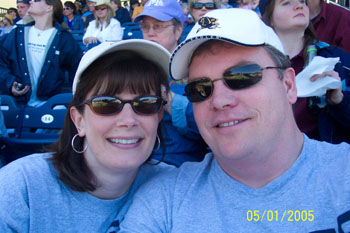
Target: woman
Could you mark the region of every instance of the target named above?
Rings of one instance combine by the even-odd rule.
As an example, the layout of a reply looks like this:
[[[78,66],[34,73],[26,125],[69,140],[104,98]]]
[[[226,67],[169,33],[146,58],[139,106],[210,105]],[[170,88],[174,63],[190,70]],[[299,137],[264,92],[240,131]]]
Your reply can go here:
[[[96,19],[90,22],[83,39],[84,44],[87,45],[94,44],[106,41],[117,41],[122,39],[123,33],[120,23],[115,19],[113,18],[115,15],[114,11],[109,2],[109,0],[100,0],[95,4],[96,15]]]
[[[350,67],[350,57],[344,51],[337,47],[331,47],[327,44],[322,42],[318,42],[309,19],[309,8],[304,0],[264,0],[260,2],[259,6],[264,22],[271,25],[281,40],[287,55],[291,58],[292,66],[297,74],[307,65],[308,47],[313,46],[312,50],[317,50],[317,55],[324,57],[340,57],[340,62],[335,66],[335,70],[310,77],[311,81],[314,81],[325,76],[329,76],[335,79],[343,81],[344,90],[341,88],[328,90],[325,99],[323,104],[322,99],[313,97],[305,98],[299,98],[294,107],[296,120],[300,129],[310,137],[316,139],[326,141],[333,143],[339,143],[345,141],[350,142],[350,95],[349,91],[345,91],[345,85],[350,86],[350,74],[348,69],[344,69],[344,67]]]
[[[133,195],[138,187],[147,180],[165,170],[173,169],[163,164],[153,165],[147,161],[160,144],[158,124],[162,121],[163,105],[167,102],[163,98],[169,90],[167,82],[169,53],[159,45],[145,40],[128,40],[115,43],[104,43],[88,51],[82,59],[75,77],[73,87],[73,99],[66,115],[65,124],[59,141],[55,144],[51,153],[36,154],[21,158],[7,165],[0,170],[0,214],[0,227],[3,232],[42,232],[74,232],[109,232],[118,231],[119,225],[130,204]]]
[[[127,22],[131,22],[131,17],[129,11],[121,6],[121,1],[119,0],[110,0],[110,3],[115,12],[115,16],[114,18],[118,20],[120,23],[122,25]]]
[[[72,82],[77,68],[82,55],[82,51],[66,28],[61,28],[60,24],[62,17],[63,6],[60,0],[42,0],[40,1],[30,1],[30,6],[28,10],[28,16],[23,19],[23,22],[28,19],[32,21],[25,24],[18,24],[1,40],[0,47],[0,83],[3,83],[0,87],[3,94],[14,95],[18,104],[27,104],[33,107],[39,106],[51,97],[62,92],[62,89],[65,85],[67,73],[69,77],[69,82]],[[24,88],[20,89],[18,85],[20,82]]]
[[[80,16],[76,14],[76,7],[74,3],[70,1],[68,1],[64,3],[63,13],[64,15],[64,21],[68,26],[70,31],[74,31],[76,30],[80,31],[84,30],[84,23]]]
[[[220,9],[221,8],[221,4],[220,0],[188,0],[188,4],[190,8],[190,15],[191,13],[193,20],[194,18],[194,22],[192,26],[197,22],[198,22],[199,18],[206,14],[208,12],[216,9]]]

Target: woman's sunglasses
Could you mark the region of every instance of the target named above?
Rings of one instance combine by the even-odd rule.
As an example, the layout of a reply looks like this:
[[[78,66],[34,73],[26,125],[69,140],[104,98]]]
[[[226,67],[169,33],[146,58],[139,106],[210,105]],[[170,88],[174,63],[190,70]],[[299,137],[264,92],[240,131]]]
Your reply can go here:
[[[111,115],[120,113],[126,103],[129,103],[135,113],[143,115],[151,115],[157,113],[161,110],[162,106],[168,102],[157,96],[147,96],[137,97],[131,100],[123,100],[116,97],[102,96],[99,97],[93,97],[83,102],[81,105],[87,104],[93,112],[99,115]]]
[[[233,90],[238,90],[250,87],[259,82],[262,78],[262,70],[269,69],[284,69],[280,67],[266,67],[262,68],[256,64],[249,64],[230,69],[223,74],[223,78],[220,78],[212,80],[209,78],[203,78],[188,83],[188,84],[185,88],[185,94],[191,102],[200,102],[210,98],[213,92],[214,88],[214,82],[220,80],[224,80],[225,85],[229,88]]]
[[[107,7],[103,7],[99,8],[100,7],[95,7],[95,10],[98,11],[103,11],[107,9]]]
[[[212,9],[216,9],[216,8],[214,3],[207,2],[207,3],[196,2],[192,4],[192,8],[195,9],[202,9],[203,7],[203,5],[206,9],[210,10]]]

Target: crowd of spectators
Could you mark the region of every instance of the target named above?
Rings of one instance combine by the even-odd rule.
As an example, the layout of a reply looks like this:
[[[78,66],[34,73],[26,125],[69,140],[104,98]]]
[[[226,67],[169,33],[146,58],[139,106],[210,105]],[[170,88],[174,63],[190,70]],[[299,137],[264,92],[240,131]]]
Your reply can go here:
[[[163,14],[170,15],[181,14],[181,19],[177,16],[167,25],[162,25],[164,21],[148,12],[157,12],[152,8],[164,5],[162,1],[144,0],[140,2],[132,0],[123,4],[120,0],[78,0],[74,2],[66,1],[63,6],[62,14],[56,13],[57,19],[55,23],[60,27],[59,31],[65,36],[65,28],[74,33],[81,33],[82,40],[80,47],[85,51],[105,41],[117,41],[123,38],[124,25],[133,23],[140,25],[144,39],[150,40],[159,43],[171,52],[175,49],[198,20],[208,12],[217,9],[238,7],[253,10],[261,17],[260,10],[264,13],[263,19],[270,25],[266,15],[270,16],[272,11],[267,8],[266,0],[256,1],[249,1],[243,0],[234,2],[225,0],[188,0],[188,2],[176,2],[179,8],[171,8]],[[7,93],[11,89],[10,94],[14,95],[17,101],[21,103],[39,103],[58,92],[61,88],[55,88],[55,91],[46,90],[44,94],[37,94],[47,85],[37,88],[38,81],[45,83],[38,75],[45,76],[40,67],[46,67],[44,59],[40,58],[34,68],[23,68],[29,65],[21,65],[16,63],[36,60],[23,51],[23,55],[17,55],[11,58],[4,48],[2,61],[4,65],[2,69],[7,70],[1,74],[4,84],[2,93]],[[315,41],[319,40],[337,46],[349,53],[350,43],[348,35],[350,31],[349,10],[320,0],[311,0],[310,5],[310,27],[315,27],[315,35],[311,38]],[[36,17],[33,11],[26,12],[38,2],[26,0],[17,0],[17,8],[9,8],[2,21],[0,35],[8,33],[14,28],[20,29],[30,21],[25,16]],[[299,115],[299,106],[296,111],[297,123],[300,115],[300,122],[310,119],[314,126],[317,121],[315,116],[309,115],[304,99],[302,111]],[[23,41],[23,44],[28,43],[15,32],[5,38],[9,39],[2,38],[2,46],[7,45],[9,49],[15,41]],[[73,73],[72,63],[63,58],[63,53],[61,52],[58,64],[71,64],[69,65],[57,65],[58,69],[68,70],[71,78]],[[69,42],[64,42],[66,48],[76,51],[77,40],[69,38]],[[174,25],[173,35],[165,33],[165,27]],[[37,35],[42,34],[44,30],[36,29],[37,21],[30,31],[38,30]],[[339,73],[343,76],[348,74],[347,66]],[[48,36],[47,46],[55,46]],[[298,74],[304,65],[299,65],[295,68]],[[312,133],[308,135],[320,139],[325,138],[311,135],[319,135],[317,130],[317,134]],[[21,90],[17,88],[17,84],[24,84]],[[26,79],[23,75],[27,74],[32,79]],[[296,59],[293,54],[288,54],[292,59]],[[304,49],[298,56],[302,58]],[[309,127],[305,128],[305,133],[309,132]],[[295,105],[300,106],[301,99]],[[37,77],[32,77],[34,70]],[[300,123],[301,130],[305,124]],[[148,7],[146,14],[142,12]],[[75,59],[73,67],[77,64]],[[348,80],[345,76],[340,78]],[[350,86],[347,82],[345,86]],[[60,85],[64,82],[59,81]],[[183,85],[179,84],[174,87]]]
[[[141,84],[137,81],[129,82],[118,76],[118,82],[132,86],[127,90],[112,89],[113,95],[120,95],[126,99],[116,104],[109,99],[93,103],[95,95],[85,102],[85,97],[99,93],[95,85],[109,93],[111,88],[89,77],[97,76],[113,84],[113,69],[128,77],[135,73],[138,79],[148,79],[142,74],[143,69],[149,72],[155,63],[165,63],[166,71],[157,66],[156,72],[161,73],[168,81],[156,87],[157,97],[165,99],[153,116],[152,141],[159,140],[157,148],[150,141],[146,152],[137,164],[130,179],[132,184],[138,170],[148,157],[179,167],[186,161],[200,162],[204,159],[209,167],[216,163],[215,157],[221,153],[216,144],[235,150],[243,149],[228,142],[230,138],[212,138],[209,132],[222,136],[219,132],[223,128],[253,119],[260,114],[252,111],[241,117],[250,119],[224,121],[216,119],[208,123],[206,113],[215,115],[222,110],[233,106],[237,93],[253,93],[253,88],[265,88],[271,81],[277,87],[266,94],[273,105],[261,109],[265,118],[273,107],[282,107],[272,114],[273,120],[269,119],[262,123],[265,128],[255,127],[261,139],[268,133],[268,137],[277,138],[274,133],[284,131],[277,128],[286,122],[279,117],[287,112],[287,124],[297,136],[290,141],[286,138],[280,138],[293,152],[293,158],[287,166],[277,172],[281,176],[298,158],[304,139],[307,145],[314,143],[311,139],[337,144],[344,142],[350,143],[350,11],[334,4],[318,0],[303,1],[297,0],[189,0],[185,3],[174,0],[132,0],[124,2],[120,0],[85,0],[67,1],[62,4],[61,0],[17,0],[17,8],[10,8],[2,18],[0,34],[0,93],[13,96],[18,105],[34,108],[42,106],[50,97],[62,92],[66,86],[70,87],[78,85],[78,95],[71,113],[67,119],[71,121],[68,128],[74,127],[74,134],[65,136],[65,144],[72,143],[68,150],[75,164],[81,163],[73,157],[82,154],[91,157],[90,151],[105,155],[96,148],[94,132],[90,128],[101,134],[98,120],[114,114],[123,120],[119,113],[125,113],[126,106],[146,122],[149,109],[137,110],[137,104],[144,104],[138,96],[131,100],[130,96],[144,92],[148,95],[153,95],[152,82],[142,86],[148,91],[133,90],[134,86]],[[333,70],[319,73],[308,78],[315,83],[326,76],[341,83],[337,88],[327,89],[323,96],[296,97],[295,75],[301,73],[309,63],[309,48],[313,48],[316,55],[326,58],[339,57],[339,62]],[[233,25],[246,34],[240,45],[240,32],[234,28],[226,34],[220,28],[229,29],[227,20],[222,25],[214,19],[238,19],[228,13],[236,11],[244,18],[249,9],[246,19],[251,19],[271,36],[267,38],[274,43],[272,50],[267,44],[250,44],[249,29],[241,27],[236,20]],[[186,75],[172,80],[168,73],[168,63],[147,57],[147,65],[129,63],[124,66],[111,64],[112,54],[122,56],[115,61],[142,62],[145,56],[130,58],[136,50],[143,51],[140,46],[147,46],[167,54],[170,61],[170,72]],[[142,33],[143,41],[132,43],[136,49],[128,47],[128,51],[114,51],[115,42],[122,41],[124,32],[129,25],[137,26]],[[235,86],[233,78],[237,78],[237,70],[249,66],[244,58],[254,59],[253,70],[240,76],[248,77],[250,82]],[[83,123],[84,105],[89,105],[91,114],[100,107],[107,112],[97,113],[100,117],[91,118],[92,126]],[[273,71],[275,76],[287,77],[281,84],[274,79],[263,78],[263,70]],[[261,68],[257,63],[271,60],[270,55],[288,65],[278,64]],[[193,55],[186,52],[186,46],[197,41],[202,44]],[[126,147],[136,143],[129,139],[114,139],[108,140]],[[85,187],[81,189],[86,196],[91,194],[101,200],[104,196],[96,195],[97,186],[90,189]],[[74,175],[74,171],[69,179],[63,178],[65,185],[75,191],[80,191],[70,180]],[[213,29],[216,34],[212,37],[205,33],[203,38],[195,37],[204,29]],[[79,80],[82,76],[86,83],[94,83],[85,90],[83,84],[73,84],[74,77]],[[0,136],[7,136],[2,115],[0,111]],[[234,138],[242,145],[250,145],[249,139],[243,131],[243,138]],[[225,65],[225,71],[218,76],[220,65],[210,69],[217,61]],[[231,159],[214,166],[231,168]],[[103,50],[103,46],[108,46],[109,55],[91,52]],[[224,57],[240,60],[234,67]],[[274,180],[275,176],[264,181],[264,185],[248,187],[260,188]],[[187,67],[178,71],[173,70],[177,65],[187,63]],[[83,164],[90,173],[89,169],[100,172],[94,165]],[[65,174],[57,164],[53,164],[51,169],[57,169],[58,173]],[[84,61],[83,53],[94,58],[90,61]],[[78,138],[81,150],[76,150],[74,142]],[[218,89],[227,91],[220,100]],[[106,159],[101,169],[110,168]],[[255,83],[250,75],[260,75]],[[194,182],[206,181],[206,172],[204,176]],[[131,186],[127,185],[121,194],[127,193]],[[249,99],[247,94],[247,104],[258,104]],[[251,56],[250,51],[256,50],[257,57]],[[188,72],[197,73],[188,80]],[[197,103],[206,101],[206,109]],[[188,32],[193,41],[184,39]],[[84,68],[79,67],[84,62],[89,64]],[[219,107],[221,101],[230,103]],[[246,10],[232,10],[228,8],[242,8]],[[242,59],[234,51],[243,53]],[[124,48],[121,42],[115,48]],[[111,105],[109,109],[103,107],[106,103]],[[52,182],[56,185],[59,180],[55,178]],[[222,11],[227,17],[218,13],[218,9]],[[274,94],[283,98],[273,99]],[[226,38],[218,42],[218,36]],[[267,102],[256,100],[265,106]],[[198,104],[195,111],[192,103]],[[57,156],[52,161],[60,162]],[[106,196],[112,199],[121,196]],[[208,184],[218,185],[211,180]],[[293,142],[299,146],[293,149]],[[280,103],[285,98],[290,101]],[[265,151],[262,144],[259,150]],[[97,75],[93,68],[99,69]],[[105,124],[106,131],[111,129]],[[204,41],[210,37],[213,41]],[[184,71],[191,66],[191,71]],[[217,77],[210,77],[214,72]],[[123,219],[125,212],[118,219]],[[198,127],[198,119],[202,124]],[[213,148],[208,147],[210,141]],[[211,157],[205,155],[212,152]],[[162,132],[159,139],[158,131]],[[116,109],[120,104],[122,109]],[[46,153],[45,158],[51,157]],[[271,147],[280,147],[275,144]]]

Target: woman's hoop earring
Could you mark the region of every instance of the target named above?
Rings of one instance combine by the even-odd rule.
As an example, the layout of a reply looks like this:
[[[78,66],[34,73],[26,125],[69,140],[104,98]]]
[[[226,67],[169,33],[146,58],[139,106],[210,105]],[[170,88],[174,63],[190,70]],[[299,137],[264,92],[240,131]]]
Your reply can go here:
[[[156,140],[158,145],[157,146],[154,150],[153,148],[153,151],[157,151],[160,147],[161,141],[160,143],[160,139],[157,133]]]
[[[80,151],[75,148],[74,144],[75,140],[79,135],[80,134],[76,134],[76,136],[75,134],[71,141],[71,144],[72,148],[76,153],[81,154],[85,152],[87,150],[88,146],[87,144],[83,149],[83,150]]]

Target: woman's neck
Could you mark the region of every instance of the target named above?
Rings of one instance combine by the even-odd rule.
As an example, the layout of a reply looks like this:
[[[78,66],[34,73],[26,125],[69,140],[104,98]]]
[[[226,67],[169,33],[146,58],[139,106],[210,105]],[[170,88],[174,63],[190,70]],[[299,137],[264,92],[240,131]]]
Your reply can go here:
[[[105,199],[108,200],[118,198],[122,196],[128,191],[132,184],[137,174],[138,170],[138,169],[132,171],[115,173],[101,172],[101,171],[94,175],[97,177],[97,189],[90,193],[94,196],[101,199]]]
[[[105,18],[100,18],[98,19],[100,23],[101,25],[102,23],[102,26],[105,21]]]
[[[53,27],[53,24],[52,19],[45,16],[33,16],[33,18],[35,22],[34,26],[38,29],[43,31]]]
[[[291,32],[286,32],[282,33],[280,32],[276,32],[283,45],[286,55],[288,55],[290,58],[291,59],[297,55],[303,50],[304,46],[304,31],[300,32],[293,31]]]

